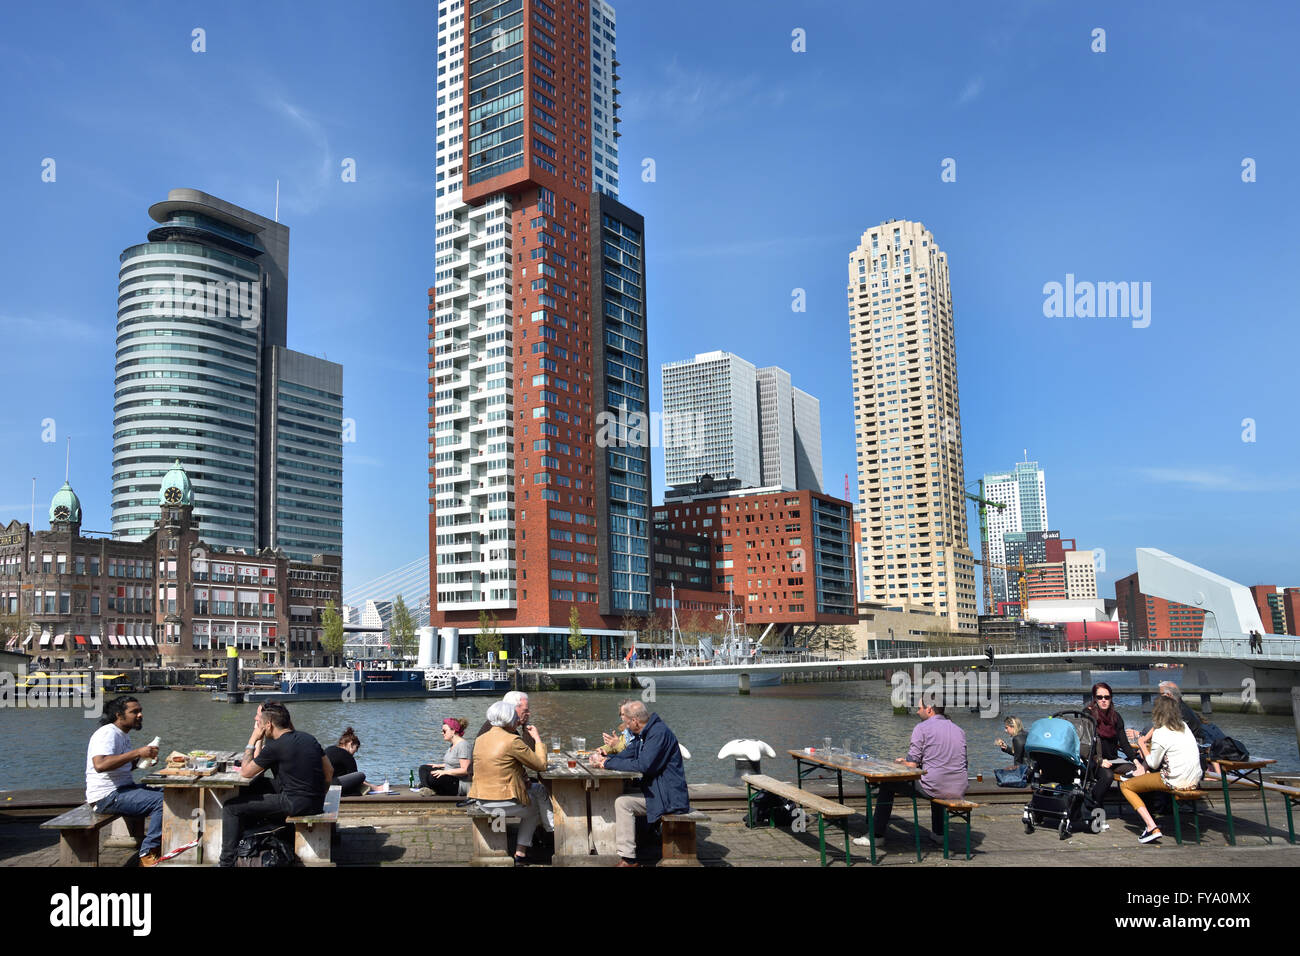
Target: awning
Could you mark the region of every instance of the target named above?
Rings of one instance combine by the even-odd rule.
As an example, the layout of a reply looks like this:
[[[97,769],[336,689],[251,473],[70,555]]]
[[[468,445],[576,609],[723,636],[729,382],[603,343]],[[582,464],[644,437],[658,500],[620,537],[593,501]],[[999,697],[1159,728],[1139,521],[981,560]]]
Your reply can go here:
[[[26,647],[30,644],[32,640],[32,636],[29,636],[24,639],[21,645],[22,647]]]
[[[41,647],[49,646],[50,640],[50,636],[47,634],[41,636],[39,643]]]
[[[143,639],[144,644],[148,646],[156,646],[152,636],[146,635]]]
[[[139,646],[139,638],[133,635],[129,635],[125,638],[130,646]]]
[[[83,646],[87,645],[87,641],[84,635],[75,635],[74,639],[77,645]]]
[[[101,646],[101,641],[100,637],[94,635],[90,635],[90,640],[93,646]]]
[[[117,646],[117,640],[115,635],[109,634],[107,636],[107,640],[110,646]]]
[[[16,645],[18,641],[18,637],[14,636],[9,639],[6,644],[6,649],[12,649]]]
[[[54,642],[54,647],[63,647],[65,639],[64,635],[60,634],[55,637]]]

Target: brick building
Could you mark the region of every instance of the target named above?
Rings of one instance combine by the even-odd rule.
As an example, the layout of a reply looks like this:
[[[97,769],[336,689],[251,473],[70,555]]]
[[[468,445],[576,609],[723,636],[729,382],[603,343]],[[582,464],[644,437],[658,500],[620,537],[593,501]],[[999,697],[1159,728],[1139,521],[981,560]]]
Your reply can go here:
[[[1141,593],[1137,572],[1115,581],[1117,608],[1120,620],[1127,623],[1129,635],[1136,639],[1159,640],[1199,640],[1202,635],[1204,615],[1203,610]]]
[[[1300,633],[1297,629],[1300,624],[1300,587],[1282,587],[1271,585],[1255,585],[1250,587],[1251,594],[1264,625],[1265,633],[1295,635]]]
[[[202,540],[188,475],[177,464],[163,478],[154,530],[141,541],[81,534],[81,504],[67,482],[50,503],[50,530],[33,532],[28,525],[13,521],[0,535],[0,611],[10,631],[5,646],[66,666],[213,665],[225,660],[227,646],[234,646],[248,662],[304,666],[322,663],[320,613],[328,601],[341,605],[341,557],[316,555],[309,561],[293,561],[277,548],[248,553],[209,546]]]
[[[852,547],[851,506],[846,502],[808,490],[791,491],[755,489],[669,498],[653,510],[656,531],[697,537],[710,543],[713,576],[710,591],[733,595],[747,625],[775,624],[781,633],[792,627],[817,624],[854,625],[857,621]]]

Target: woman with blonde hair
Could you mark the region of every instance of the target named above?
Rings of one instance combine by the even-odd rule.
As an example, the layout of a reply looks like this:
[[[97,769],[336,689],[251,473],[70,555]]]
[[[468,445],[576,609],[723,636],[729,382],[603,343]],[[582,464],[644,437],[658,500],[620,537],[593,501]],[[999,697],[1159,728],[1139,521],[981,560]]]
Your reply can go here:
[[[1137,743],[1147,766],[1153,772],[1121,781],[1121,792],[1147,826],[1139,838],[1142,844],[1161,840],[1161,832],[1144,803],[1141,794],[1149,792],[1167,792],[1196,789],[1201,781],[1202,771],[1196,738],[1182,719],[1178,703],[1171,698],[1160,696],[1154,701],[1152,713],[1153,726],[1149,733],[1138,738]]]

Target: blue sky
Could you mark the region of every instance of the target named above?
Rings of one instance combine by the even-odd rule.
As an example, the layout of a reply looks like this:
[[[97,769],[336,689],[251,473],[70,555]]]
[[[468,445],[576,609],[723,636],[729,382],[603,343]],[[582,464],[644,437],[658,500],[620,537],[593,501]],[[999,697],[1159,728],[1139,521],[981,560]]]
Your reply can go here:
[[[1135,569],[1134,547],[1158,547],[1246,583],[1300,584],[1293,543],[1300,531],[1300,428],[1295,420],[1297,139],[1294,117],[1296,8],[1282,4],[1154,4],[1019,2],[901,4],[625,1],[616,5],[623,93],[622,200],[646,216],[653,407],[659,408],[658,365],[718,347],[790,370],[795,384],[820,397],[827,490],[856,485],[846,303],[847,257],[866,228],[893,217],[922,220],[950,257],[967,480],[1013,465],[1024,449],[1046,469],[1051,525],[1108,555],[1100,587]],[[344,363],[346,406],[358,439],[345,450],[345,589],[426,552],[426,308],[433,263],[434,3],[230,3],[189,6],[162,3],[7,5],[0,17],[0,204],[8,227],[0,267],[0,336],[5,398],[0,404],[0,519],[27,518],[32,476],[37,478],[38,522],[62,479],[66,436],[73,437],[72,477],[90,530],[109,529],[113,347],[118,254],[148,231],[147,207],[175,187],[195,187],[270,216],[280,179],[280,219],[291,227],[289,346]],[[1070,273],[1080,280],[1151,282],[1151,325],[1138,330],[1125,318],[1045,318],[1043,286]],[[806,290],[807,313],[791,313],[793,289]],[[340,181],[343,159],[356,159],[357,182]],[[957,181],[940,182],[943,159],[956,160]],[[207,52],[191,51],[193,28],[206,30]],[[56,182],[41,182],[44,158],[56,160]],[[1256,160],[1257,182],[1242,182],[1244,158]],[[792,30],[806,30],[806,53],[792,51]],[[1105,29],[1106,52],[1092,53],[1093,29]],[[43,420],[54,419],[57,441],[42,442]],[[642,159],[654,159],[655,181],[642,181]],[[1255,441],[1243,441],[1243,419],[1254,419]]]

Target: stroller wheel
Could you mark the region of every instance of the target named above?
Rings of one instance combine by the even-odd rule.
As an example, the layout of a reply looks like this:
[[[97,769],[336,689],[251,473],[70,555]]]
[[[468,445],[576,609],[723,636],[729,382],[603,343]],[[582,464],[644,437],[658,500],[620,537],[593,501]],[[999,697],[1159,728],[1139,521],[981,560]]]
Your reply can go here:
[[[1061,840],[1065,840],[1069,838],[1071,834],[1071,826],[1068,817],[1062,820],[1058,829],[1059,835]]]

